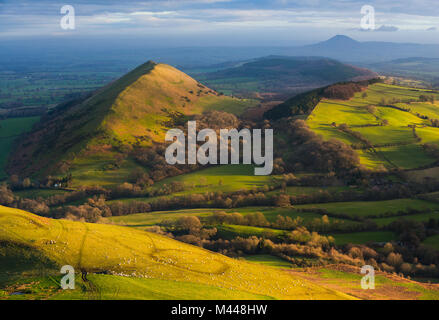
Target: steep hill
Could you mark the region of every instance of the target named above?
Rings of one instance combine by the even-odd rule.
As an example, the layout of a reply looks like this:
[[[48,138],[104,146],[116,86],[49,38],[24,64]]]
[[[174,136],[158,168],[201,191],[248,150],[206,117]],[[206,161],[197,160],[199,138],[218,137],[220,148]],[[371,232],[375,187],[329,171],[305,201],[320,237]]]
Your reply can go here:
[[[254,105],[254,101],[237,99],[221,95],[206,87],[182,72],[170,66],[149,61],[142,65],[88,97],[59,106],[56,110],[44,118],[34,130],[26,136],[16,148],[9,161],[8,172],[22,175],[56,173],[64,161],[70,161],[86,150],[116,151],[126,146],[149,146],[156,142],[164,142],[164,135],[176,116],[198,114],[205,110],[217,109],[235,113],[239,113]]]
[[[316,285],[284,271],[273,268],[237,260],[155,234],[120,226],[84,223],[44,218],[19,210],[0,206],[0,287],[0,298],[14,289],[14,281],[26,282],[30,283],[25,298],[43,298],[32,291],[32,285],[39,284],[39,293],[44,292],[44,298],[60,299],[73,298],[116,299],[134,298],[141,299],[311,299],[350,299],[348,295]],[[81,280],[78,273],[76,290],[62,292],[56,283],[50,283],[52,290],[42,288],[49,277],[59,276],[59,268],[64,265],[72,265],[76,272],[88,272],[87,281]]]

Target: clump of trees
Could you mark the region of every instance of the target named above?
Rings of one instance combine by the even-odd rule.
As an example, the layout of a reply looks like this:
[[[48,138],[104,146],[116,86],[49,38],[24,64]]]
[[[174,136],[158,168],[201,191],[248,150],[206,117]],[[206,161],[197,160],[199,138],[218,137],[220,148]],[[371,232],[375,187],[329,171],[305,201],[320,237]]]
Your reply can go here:
[[[318,170],[322,172],[333,172],[350,170],[359,166],[360,163],[358,155],[351,147],[340,141],[335,139],[325,140],[310,129],[304,120],[291,120],[288,121],[286,131],[288,135],[288,141],[291,142],[290,147],[292,151],[286,153],[282,158],[288,169],[293,172],[301,169]]]
[[[251,213],[244,216],[241,214],[236,212],[232,213],[227,213],[223,211],[219,211],[208,217],[207,221],[211,224],[226,224],[245,225],[263,227],[269,226],[270,224],[262,213],[260,212]]]
[[[323,92],[323,96],[326,98],[333,99],[348,100],[354,96],[356,92],[361,92],[364,88],[361,84],[352,82],[350,83],[338,84],[332,85],[326,88]]]
[[[420,102],[431,102],[429,103],[434,104],[435,100],[435,96],[433,95],[420,95],[418,99],[419,99]]]

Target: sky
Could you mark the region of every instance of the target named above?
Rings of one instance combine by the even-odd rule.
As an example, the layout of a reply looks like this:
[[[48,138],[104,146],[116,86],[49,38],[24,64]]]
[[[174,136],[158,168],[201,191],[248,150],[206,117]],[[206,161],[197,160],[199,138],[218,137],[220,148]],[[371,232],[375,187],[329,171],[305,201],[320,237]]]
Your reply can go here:
[[[436,0],[395,1],[391,0],[360,1],[354,0],[313,0],[307,1],[285,0],[141,0],[134,1],[92,0],[65,0],[61,1],[45,0],[0,0],[0,39],[24,40],[30,38],[97,38],[114,40],[122,38],[141,39],[170,46],[204,46],[208,45],[237,46],[287,46],[307,44],[325,40],[337,34],[344,34],[360,41],[381,41],[427,43],[439,43],[439,6]],[[361,28],[361,8],[365,5],[372,6],[375,12],[375,30],[365,30]],[[73,6],[75,17],[75,29],[61,29],[61,20],[67,13],[61,14],[61,8],[65,5]]]

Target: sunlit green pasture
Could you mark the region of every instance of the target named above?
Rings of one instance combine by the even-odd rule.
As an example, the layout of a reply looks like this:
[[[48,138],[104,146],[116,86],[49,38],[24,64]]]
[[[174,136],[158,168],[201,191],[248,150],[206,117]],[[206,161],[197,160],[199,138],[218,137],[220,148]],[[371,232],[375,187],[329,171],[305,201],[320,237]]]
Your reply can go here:
[[[154,225],[167,221],[175,221],[181,217],[192,216],[196,216],[202,219],[212,215],[216,212],[239,213],[244,216],[258,212],[262,213],[269,222],[275,222],[278,216],[289,217],[295,219],[300,217],[305,224],[313,221],[316,219],[321,219],[322,215],[312,212],[300,212],[292,208],[268,207],[243,207],[245,208],[222,209],[218,208],[209,209],[211,208],[193,209],[187,209],[171,211],[157,211],[153,212],[132,214],[123,216],[116,216],[105,218],[110,223],[144,229]],[[330,221],[348,224],[355,224],[356,222],[343,219],[335,218],[330,217]]]
[[[314,208],[325,209],[329,212],[335,214],[341,214],[348,215],[352,217],[360,217],[364,218],[388,213],[394,214],[400,211],[406,211],[410,209],[422,210],[428,212],[439,209],[439,203],[416,199],[394,199],[396,200],[372,201],[342,202],[334,203],[310,204],[294,206],[297,208],[305,209]]]
[[[276,176],[256,176],[254,173],[254,165],[218,165],[220,166],[211,167],[186,174],[165,179],[155,184],[153,188],[159,188],[165,184],[169,184],[175,181],[184,183],[186,187],[184,191],[175,193],[173,195],[178,195],[209,192],[231,192],[241,190],[248,190],[271,185],[276,183],[277,179]]]

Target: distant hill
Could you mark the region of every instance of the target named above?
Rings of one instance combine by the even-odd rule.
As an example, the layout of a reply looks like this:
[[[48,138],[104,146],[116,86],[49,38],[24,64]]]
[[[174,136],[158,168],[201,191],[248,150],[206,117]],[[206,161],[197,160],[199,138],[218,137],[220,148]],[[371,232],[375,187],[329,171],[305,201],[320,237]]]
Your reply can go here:
[[[378,63],[368,64],[367,66],[372,69],[378,72],[389,75],[396,76],[408,77],[416,79],[425,80],[429,82],[433,86],[439,86],[439,58],[411,57],[405,58],[382,62]]]
[[[149,146],[157,142],[163,143],[165,133],[176,116],[198,114],[205,110],[218,109],[235,113],[241,113],[251,102],[221,95],[198,82],[182,72],[170,66],[149,61],[90,96],[63,104],[46,117],[16,146],[15,151],[10,158],[8,172],[23,175],[37,174],[39,175],[56,173],[62,163],[75,159],[95,157],[104,154],[111,159],[124,147]]]
[[[268,56],[247,62],[241,63],[234,67],[204,74],[201,78],[205,82],[217,90],[226,90],[230,87],[233,93],[257,92],[263,94],[269,93],[290,95],[294,93],[302,92],[312,88],[321,87],[336,82],[352,80],[360,80],[369,79],[377,76],[377,74],[371,71],[342,63],[333,59],[321,57],[298,57],[276,56]]]
[[[300,47],[291,48],[289,55],[319,55],[343,61],[358,62],[381,62],[396,59],[411,57],[415,56],[420,57],[439,58],[439,45],[429,44],[403,43],[384,42],[376,41],[359,42],[345,35],[336,35],[328,40],[314,44]]]

